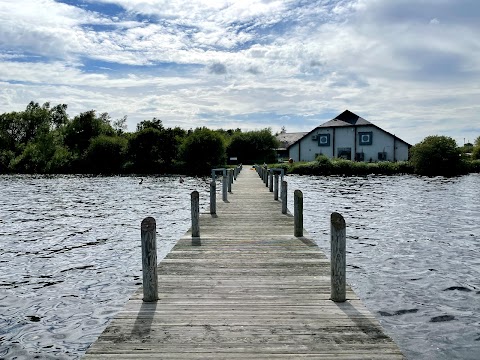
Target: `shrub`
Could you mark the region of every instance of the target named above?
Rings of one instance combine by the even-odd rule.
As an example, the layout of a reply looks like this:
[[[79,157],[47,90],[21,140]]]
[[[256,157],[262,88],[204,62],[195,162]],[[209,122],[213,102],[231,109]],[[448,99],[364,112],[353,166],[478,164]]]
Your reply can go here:
[[[429,136],[422,141],[411,148],[411,162],[417,174],[433,176],[437,175],[450,176],[459,174],[463,172],[460,156],[460,152],[454,139],[444,136]]]
[[[218,133],[206,128],[198,128],[187,136],[181,147],[181,151],[182,157],[185,162],[188,172],[194,174],[209,174],[212,168],[225,165],[226,159],[226,148],[222,136]]]
[[[124,162],[127,144],[127,140],[121,137],[101,135],[92,139],[86,153],[87,170],[96,173],[109,174],[120,173]]]

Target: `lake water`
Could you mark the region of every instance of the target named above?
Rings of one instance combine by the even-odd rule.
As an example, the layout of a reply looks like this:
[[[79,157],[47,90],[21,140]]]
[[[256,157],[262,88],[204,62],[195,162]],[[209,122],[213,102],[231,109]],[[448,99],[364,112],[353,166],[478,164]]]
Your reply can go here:
[[[0,176],[0,359],[79,359],[141,283],[140,221],[149,215],[157,219],[158,257],[163,258],[188,228],[190,219],[190,191],[199,190],[201,206],[206,209],[208,198],[208,179],[186,178],[182,185],[176,177],[146,177],[140,186],[138,177],[92,177],[60,176],[56,177]],[[350,284],[410,359],[480,359],[480,174],[450,179],[407,176],[331,177],[289,176],[289,209],[293,208],[293,189],[304,191],[305,227],[325,252],[329,252],[329,216],[332,211],[341,212],[347,223],[347,277]]]

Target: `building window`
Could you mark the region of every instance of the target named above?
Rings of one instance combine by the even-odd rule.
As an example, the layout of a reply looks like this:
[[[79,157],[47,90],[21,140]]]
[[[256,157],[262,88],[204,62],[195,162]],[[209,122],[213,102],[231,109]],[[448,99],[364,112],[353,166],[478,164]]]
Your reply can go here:
[[[351,148],[338,148],[337,151],[337,157],[342,159],[351,160]]]
[[[360,153],[356,153],[355,160],[358,161],[364,161],[365,157],[365,154],[362,152],[358,152]]]
[[[359,145],[372,145],[372,132],[360,132],[358,133],[359,139]]]
[[[330,134],[318,134],[318,146],[330,146]]]
[[[378,155],[378,160],[381,161],[386,161],[387,159],[387,153],[385,152],[379,152]]]

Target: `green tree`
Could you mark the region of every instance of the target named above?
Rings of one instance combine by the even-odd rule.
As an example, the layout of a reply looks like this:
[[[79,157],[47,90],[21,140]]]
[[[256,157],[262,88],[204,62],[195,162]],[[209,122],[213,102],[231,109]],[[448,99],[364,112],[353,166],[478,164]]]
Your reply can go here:
[[[475,142],[472,153],[472,158],[475,159],[480,159],[480,135],[475,141]]]
[[[146,126],[131,136],[128,145],[128,152],[130,160],[133,162],[133,171],[140,173],[157,173],[167,171],[178,156],[179,149],[184,131],[178,128],[172,129],[171,128],[159,130],[158,128]]]
[[[417,174],[433,176],[438,175],[449,176],[458,174],[462,172],[462,164],[460,156],[460,151],[454,139],[444,136],[428,136],[421,142],[417,144],[410,149],[411,153],[411,162]]]
[[[84,156],[84,153],[90,145],[90,140],[101,135],[107,135],[112,136],[116,133],[111,126],[109,117],[107,113],[104,113],[97,117],[94,109],[75,116],[73,120],[66,125],[64,143],[74,154],[80,158]]]
[[[263,129],[263,130],[240,133],[234,133],[228,146],[227,152],[229,157],[237,157],[239,162],[246,163],[264,163],[262,162],[270,163],[275,161],[275,150],[278,146],[278,142],[271,132],[271,129]]]
[[[182,158],[185,162],[188,172],[196,174],[208,174],[212,168],[224,165],[226,160],[226,147],[222,135],[206,128],[197,128],[186,137],[181,147]]]
[[[137,124],[137,132],[139,132],[148,128],[151,128],[156,129],[160,131],[164,130],[164,128],[161,120],[155,117],[151,120],[144,120]]]
[[[117,174],[121,172],[125,160],[127,145],[127,139],[117,136],[101,135],[92,139],[91,139],[89,147],[87,149],[85,158],[86,162],[86,170],[93,173],[110,174]]]

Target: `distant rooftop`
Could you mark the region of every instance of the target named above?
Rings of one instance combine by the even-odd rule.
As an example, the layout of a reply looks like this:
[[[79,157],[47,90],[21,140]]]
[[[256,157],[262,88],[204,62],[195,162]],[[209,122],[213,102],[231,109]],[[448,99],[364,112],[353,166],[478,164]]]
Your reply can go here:
[[[370,122],[348,110],[346,110],[337,117],[322,124],[318,127],[337,127],[361,125],[373,125]]]
[[[297,141],[306,135],[309,132],[297,132],[295,133],[281,133],[276,136],[277,140],[282,144],[278,147],[281,149],[285,149],[289,147],[289,146]]]

